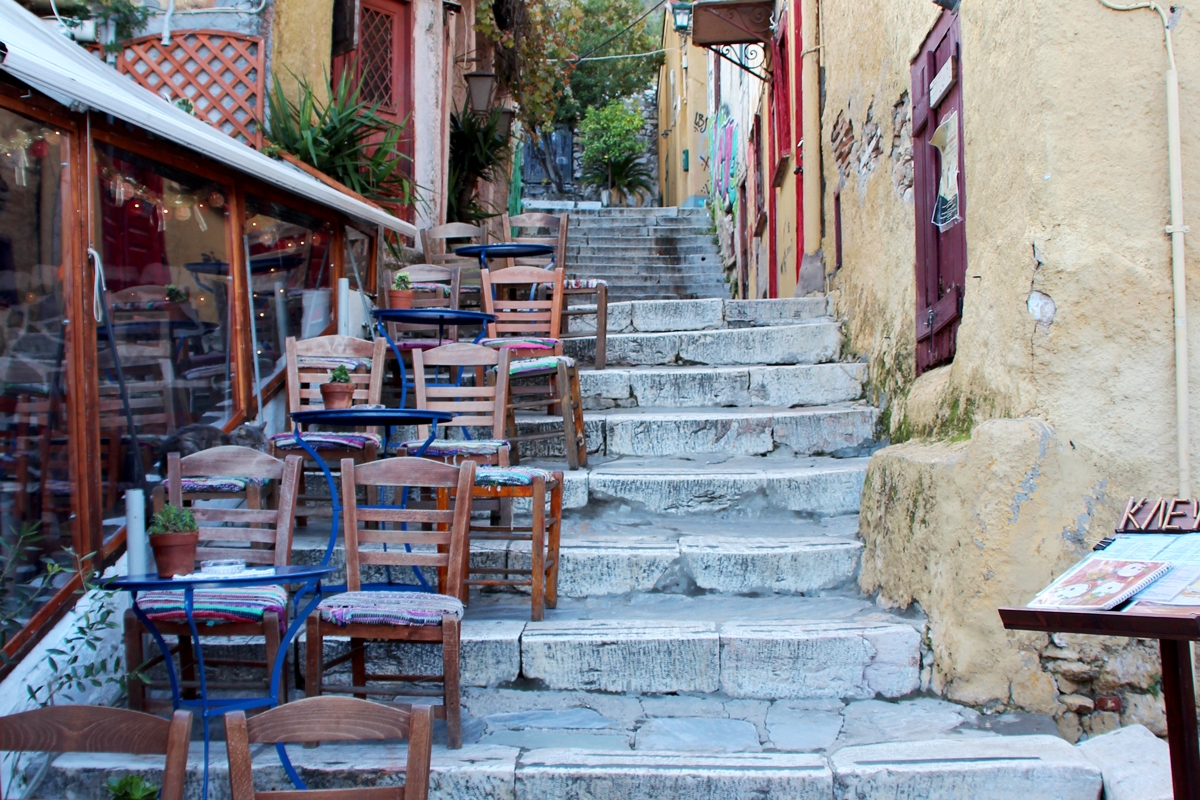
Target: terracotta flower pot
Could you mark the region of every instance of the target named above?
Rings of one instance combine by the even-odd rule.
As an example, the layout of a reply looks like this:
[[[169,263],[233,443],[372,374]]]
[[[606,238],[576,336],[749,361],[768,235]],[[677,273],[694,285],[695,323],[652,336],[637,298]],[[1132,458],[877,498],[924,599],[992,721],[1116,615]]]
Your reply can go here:
[[[413,306],[414,290],[403,290],[391,289],[387,291],[388,297],[389,308],[394,309],[411,309]]]
[[[199,536],[198,530],[188,532],[150,533],[149,542],[154,554],[159,578],[169,578],[179,574],[190,574],[194,569]]]
[[[331,410],[351,408],[355,387],[353,383],[325,383],[320,386],[324,407]]]

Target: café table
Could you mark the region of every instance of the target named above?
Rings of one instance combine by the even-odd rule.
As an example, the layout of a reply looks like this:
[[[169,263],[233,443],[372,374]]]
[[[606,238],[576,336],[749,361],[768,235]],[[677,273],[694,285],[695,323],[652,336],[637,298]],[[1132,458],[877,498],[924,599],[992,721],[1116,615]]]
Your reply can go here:
[[[328,465],[316,449],[306,442],[300,430],[300,425],[317,424],[332,427],[385,427],[385,433],[380,454],[386,454],[393,426],[431,425],[430,434],[420,448],[412,455],[420,457],[436,437],[438,423],[450,421],[454,415],[449,412],[428,410],[361,406],[348,409],[311,409],[292,412],[290,416],[294,424],[293,434],[297,443],[322,471],[326,479],[330,494],[332,510],[332,524],[329,540],[321,564],[329,564],[336,542],[342,508],[339,488]],[[418,569],[414,568],[420,586],[425,590],[429,590],[429,585]],[[330,587],[330,591],[338,591],[344,587]]]
[[[1155,639],[1159,641],[1163,693],[1166,713],[1173,791],[1176,800],[1200,800],[1200,739],[1198,735],[1190,641],[1200,640],[1200,610],[1186,617],[1116,611],[1063,611],[1012,607],[998,609],[1005,629]]]
[[[468,245],[457,248],[454,252],[455,256],[478,257],[481,269],[488,269],[488,258],[524,258],[554,256],[557,250],[556,246],[545,244],[521,243],[496,243],[494,244]],[[552,261],[550,268],[554,266]]]
[[[163,656],[171,689],[174,709],[186,708],[198,711],[202,720],[204,740],[204,762],[202,798],[208,797],[210,733],[210,718],[234,710],[249,710],[274,707],[281,701],[279,694],[283,667],[289,646],[322,597],[321,579],[335,570],[331,565],[248,568],[242,573],[215,575],[202,573],[164,578],[156,574],[120,576],[105,583],[105,588],[130,592],[133,612],[151,635]],[[313,598],[294,617],[281,640],[275,661],[271,666],[271,676],[267,695],[253,697],[225,698],[209,698],[200,634],[195,621],[193,603],[195,590],[204,589],[263,586],[270,585],[289,586],[302,585],[294,600],[297,609],[302,598],[311,592]],[[191,634],[199,679],[199,697],[185,698],[169,647],[155,624],[138,605],[137,596],[140,592],[182,590],[185,617]],[[285,770],[294,783],[300,781],[282,744],[275,747]]]
[[[440,345],[444,338],[444,331],[447,326],[472,325],[481,325],[481,330],[475,341],[485,336],[487,323],[495,321],[496,316],[485,312],[448,308],[429,307],[427,308],[393,309],[378,309],[372,312],[377,321],[377,327],[388,343],[399,364],[402,388],[401,407],[405,406],[410,385],[403,357],[398,345],[392,338],[387,329],[387,323],[393,323],[437,325],[438,331],[435,347]]]

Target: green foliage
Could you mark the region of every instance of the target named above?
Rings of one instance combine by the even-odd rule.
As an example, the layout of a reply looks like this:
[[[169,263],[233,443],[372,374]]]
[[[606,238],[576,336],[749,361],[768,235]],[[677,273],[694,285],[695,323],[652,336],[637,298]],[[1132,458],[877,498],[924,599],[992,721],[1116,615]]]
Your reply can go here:
[[[197,530],[197,525],[191,509],[179,507],[168,503],[163,509],[153,515],[149,531],[155,534],[189,532]]]
[[[165,287],[165,293],[166,299],[170,302],[181,303],[188,301],[188,295],[187,291],[173,284],[170,284]]]
[[[345,68],[328,101],[323,100],[324,93],[298,77],[296,100],[289,98],[277,75],[268,97],[269,119],[263,126],[271,147],[264,147],[264,153],[285,152],[339,181],[354,192],[374,201],[409,207],[416,201],[416,186],[407,175],[403,166],[408,157],[401,152],[401,141],[408,123],[394,124],[378,116],[378,105],[369,105],[359,99],[359,86],[353,78],[355,69]]]
[[[10,638],[24,626],[37,607],[53,590],[54,577],[66,570],[60,564],[48,558],[41,558],[44,571],[35,581],[24,580],[20,573],[22,569],[34,562],[42,548],[43,537],[39,522],[27,522],[18,527],[10,527],[10,537],[0,537],[0,647],[5,646]]]
[[[556,122],[574,124],[588,109],[605,107],[615,100],[634,96],[652,85],[664,59],[662,53],[649,57],[587,61],[574,66],[564,96],[557,110]],[[659,49],[662,20],[661,12],[651,14],[641,23],[622,34],[623,29],[645,12],[645,3],[640,0],[580,0],[583,14],[578,43],[574,48],[580,56],[590,53],[594,56],[647,53]],[[604,44],[615,36],[611,43]]]
[[[114,41],[104,44],[105,53],[119,53],[124,43],[136,36],[145,25],[151,14],[151,9],[132,0],[96,0],[88,5],[92,16],[98,23],[114,23],[115,31]]]
[[[159,792],[159,787],[149,784],[140,775],[128,774],[119,779],[113,778],[104,786],[113,800],[155,800]]]
[[[341,384],[347,384],[351,383],[351,377],[348,369],[346,365],[342,364],[337,366],[331,373],[328,383]]]
[[[642,160],[635,156],[625,156],[612,159],[606,163],[594,164],[584,168],[583,181],[591,185],[609,189],[618,195],[614,200],[627,200],[634,197],[644,198],[650,196],[653,191],[653,183],[651,170]]]
[[[494,109],[485,117],[475,115],[465,108],[451,114],[450,147],[448,174],[447,220],[473,224],[501,213],[480,204],[475,193],[479,181],[492,182],[505,177],[504,171],[510,156],[509,137],[499,133],[500,114]]]
[[[589,109],[579,127],[584,142],[583,161],[583,178],[585,183],[614,191],[624,198],[647,195],[653,190],[652,173],[640,157],[643,146],[637,137],[643,125],[642,116],[618,99],[599,109]]]
[[[408,274],[401,272],[397,272],[394,277],[391,288],[395,290],[411,290],[411,282]]]

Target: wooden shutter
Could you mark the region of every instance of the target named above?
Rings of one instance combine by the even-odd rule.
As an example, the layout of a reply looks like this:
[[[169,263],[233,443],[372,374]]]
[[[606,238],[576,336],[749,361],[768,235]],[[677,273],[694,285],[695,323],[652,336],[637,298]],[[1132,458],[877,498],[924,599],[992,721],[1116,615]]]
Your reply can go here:
[[[332,35],[332,56],[338,56],[357,49],[359,45],[359,38],[361,7],[360,0],[334,0]]]
[[[953,360],[961,315],[966,272],[965,197],[962,96],[958,73],[961,54],[961,37],[958,15],[944,11],[912,65],[914,190],[916,225],[916,326],[918,374]],[[930,142],[938,126],[953,115],[957,118],[958,161],[957,182],[959,219],[940,230],[933,220],[942,168],[940,153]],[[930,85],[942,73],[938,95],[931,98]],[[951,83],[946,87],[948,75]]]
[[[772,167],[774,185],[778,186],[781,181],[780,164],[791,152],[791,110],[789,84],[790,76],[788,53],[788,42],[786,14],[777,27],[779,32],[772,42],[773,57],[772,72],[772,114],[774,125],[773,135],[774,141]]]

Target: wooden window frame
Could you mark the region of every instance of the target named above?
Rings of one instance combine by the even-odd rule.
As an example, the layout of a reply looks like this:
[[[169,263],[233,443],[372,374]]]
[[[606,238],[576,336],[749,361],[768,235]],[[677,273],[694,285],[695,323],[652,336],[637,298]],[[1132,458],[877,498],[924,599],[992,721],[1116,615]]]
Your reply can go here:
[[[772,128],[774,142],[772,167],[773,177],[772,184],[777,187],[782,181],[782,170],[790,159],[792,143],[791,95],[788,84],[790,79],[789,52],[788,14],[785,10],[777,26],[777,33],[772,42],[772,79],[770,87]]]

